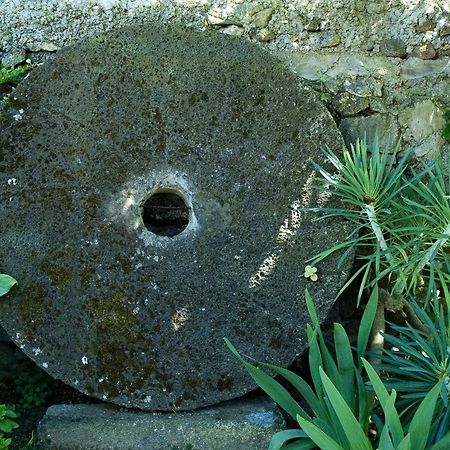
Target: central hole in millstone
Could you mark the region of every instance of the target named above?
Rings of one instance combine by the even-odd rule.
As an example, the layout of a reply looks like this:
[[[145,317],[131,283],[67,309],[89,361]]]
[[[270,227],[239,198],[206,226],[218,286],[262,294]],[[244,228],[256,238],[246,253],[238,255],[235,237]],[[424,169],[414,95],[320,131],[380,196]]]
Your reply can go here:
[[[144,225],[148,230],[156,235],[163,236],[172,237],[177,235],[184,231],[189,222],[190,214],[190,209],[186,204],[183,198],[177,192],[170,190],[165,191],[158,191],[146,199],[142,206],[142,216]]]

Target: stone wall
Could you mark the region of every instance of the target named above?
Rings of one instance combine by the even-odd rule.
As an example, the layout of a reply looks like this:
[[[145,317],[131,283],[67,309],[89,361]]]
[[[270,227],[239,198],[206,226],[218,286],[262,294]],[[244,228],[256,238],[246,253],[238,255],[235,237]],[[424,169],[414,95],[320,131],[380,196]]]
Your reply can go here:
[[[3,0],[0,15],[0,51],[3,65],[17,64],[30,57],[38,60],[44,52],[50,52],[93,34],[130,23],[148,23],[149,28],[156,21],[204,29],[212,27],[218,31],[254,41],[282,59],[302,78],[306,80],[332,112],[347,142],[351,142],[366,133],[369,139],[377,128],[382,143],[399,139],[413,146],[418,157],[432,158],[440,151],[450,149],[440,136],[444,125],[443,110],[450,105],[450,3],[445,0],[240,0]]]

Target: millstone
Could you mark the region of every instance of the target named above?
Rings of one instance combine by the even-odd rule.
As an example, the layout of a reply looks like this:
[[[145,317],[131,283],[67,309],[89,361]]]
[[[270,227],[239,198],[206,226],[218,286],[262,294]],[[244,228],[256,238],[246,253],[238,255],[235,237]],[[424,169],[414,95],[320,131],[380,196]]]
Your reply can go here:
[[[311,161],[321,159],[321,146],[339,149],[343,141],[331,117],[314,95],[283,65],[260,48],[229,36],[155,26],[117,30],[59,52],[51,61],[34,70],[10,98],[1,136],[1,271],[15,276],[20,283],[10,296],[0,302],[0,322],[24,352],[52,375],[85,393],[121,405],[152,410],[190,409],[237,397],[256,387],[221,339],[227,336],[242,353],[285,366],[305,349],[307,315],[304,299],[305,286],[311,291],[323,320],[347,274],[348,267],[337,269],[337,258],[330,258],[318,267],[319,281],[313,282],[302,276],[307,259],[319,251],[342,240],[348,230],[342,222],[314,222],[298,208],[329,201],[309,189],[314,174]]]

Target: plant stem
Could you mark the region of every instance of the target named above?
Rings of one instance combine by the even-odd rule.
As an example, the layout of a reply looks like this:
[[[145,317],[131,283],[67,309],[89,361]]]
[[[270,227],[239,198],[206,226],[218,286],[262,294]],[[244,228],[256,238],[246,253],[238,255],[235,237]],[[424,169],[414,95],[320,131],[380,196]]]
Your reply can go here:
[[[395,264],[394,258],[392,257],[380,226],[378,222],[376,213],[373,204],[367,204],[365,207],[365,211],[369,221],[370,225],[379,245],[392,269],[392,272],[395,273],[400,281],[399,285],[395,288],[395,295],[401,295],[403,291],[406,287],[406,280],[404,274],[398,270],[394,270]]]
[[[446,236],[437,240],[436,240],[423,257],[417,267],[416,272],[417,274],[421,272],[425,266],[429,263],[435,251],[440,247],[446,243],[446,242],[450,237],[450,225],[449,223],[443,233]]]
[[[373,204],[367,204],[365,207],[365,211],[372,229],[381,248],[385,253],[386,258],[391,265],[393,265],[393,259],[391,255],[388,251],[388,247],[381,229],[378,222],[376,213]]]

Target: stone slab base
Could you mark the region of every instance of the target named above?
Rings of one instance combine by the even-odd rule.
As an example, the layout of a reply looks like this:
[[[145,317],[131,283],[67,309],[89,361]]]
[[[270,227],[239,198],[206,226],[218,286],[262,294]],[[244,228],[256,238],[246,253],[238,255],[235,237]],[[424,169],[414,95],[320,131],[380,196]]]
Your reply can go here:
[[[271,438],[274,433],[285,428],[285,422],[276,405],[269,400],[257,398],[256,399],[238,400],[190,412],[172,413],[155,413],[123,409],[110,405],[103,404],[55,405],[50,407],[38,427],[38,441],[44,444],[47,450],[174,450],[267,450]]]

